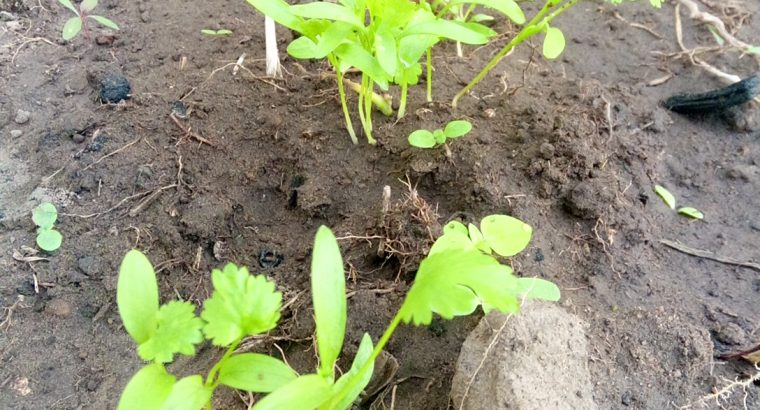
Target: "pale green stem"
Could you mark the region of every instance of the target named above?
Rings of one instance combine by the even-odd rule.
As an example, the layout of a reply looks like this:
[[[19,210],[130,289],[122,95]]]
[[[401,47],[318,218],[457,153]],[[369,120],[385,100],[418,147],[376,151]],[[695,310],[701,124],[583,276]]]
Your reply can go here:
[[[432,103],[432,54],[431,49],[433,48],[428,48],[426,52],[427,70],[427,101]]]
[[[354,130],[347,103],[343,80],[343,74],[338,70],[336,70],[338,87],[341,103],[342,108],[344,115],[347,129],[352,140],[353,144],[358,144],[358,140]]]
[[[406,108],[407,100],[408,88],[408,84],[405,82],[401,82],[401,90],[400,101],[397,116],[398,120],[404,117]]]
[[[456,108],[459,99],[470,91],[514,48],[536,34],[543,31],[547,24],[560,14],[579,1],[577,0],[570,0],[554,10],[549,16],[544,17],[548,11],[552,8],[551,3],[552,0],[547,0],[544,6],[534,18],[498,53],[487,64],[460,92],[456,94],[452,101],[452,107]]]
[[[376,140],[374,139],[372,133],[373,129],[372,124],[372,101],[371,96],[373,92],[373,80],[368,76],[363,75],[363,93],[365,96],[364,104],[365,116],[366,123],[365,126],[365,131],[367,139],[369,144],[374,145],[376,144]]]
[[[384,115],[389,116],[393,116],[393,110],[389,101],[385,98],[378,94],[373,91],[371,94],[371,98],[373,103]],[[362,90],[361,85],[349,80],[344,78],[343,80],[344,84],[348,85],[350,88],[358,94],[361,94]]]
[[[210,387],[215,388],[217,384],[216,381],[216,376],[219,370],[225,361],[234,353],[242,339],[243,338],[239,338],[232,343],[227,350],[221,359],[213,366],[208,375],[205,383],[206,387]]]

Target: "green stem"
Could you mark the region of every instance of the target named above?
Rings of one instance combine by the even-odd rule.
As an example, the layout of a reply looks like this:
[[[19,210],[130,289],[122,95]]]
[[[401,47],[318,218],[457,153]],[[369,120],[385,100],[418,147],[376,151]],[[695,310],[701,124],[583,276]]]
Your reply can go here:
[[[403,118],[405,114],[407,99],[408,89],[408,85],[406,82],[402,82],[401,85],[401,91],[400,100],[397,117],[399,119]]]
[[[376,144],[376,140],[373,138],[372,133],[373,128],[372,123],[372,100],[371,96],[373,92],[372,88],[374,83],[370,76],[363,76],[367,79],[365,81],[363,78],[364,88],[363,92],[365,96],[364,104],[366,123],[366,134],[369,144],[374,145]]]
[[[208,387],[216,388],[217,383],[216,381],[216,377],[221,367],[224,363],[235,351],[242,340],[242,338],[239,338],[232,343],[227,350],[221,359],[213,366],[208,375],[206,379],[205,386]]]
[[[343,75],[340,71],[336,69],[338,87],[341,103],[342,108],[344,115],[347,129],[352,140],[353,144],[358,144],[358,140],[354,130],[347,104],[346,94],[345,92],[343,80]]]
[[[349,381],[332,399],[328,408],[331,409],[334,404],[342,400],[348,393],[359,381],[362,375],[370,369],[379,355],[387,344],[395,330],[401,322],[401,309],[399,309],[386,330],[379,340],[370,357],[357,374],[352,377]]]
[[[511,51],[517,46],[536,34],[543,31],[547,24],[560,14],[579,1],[577,0],[570,0],[558,7],[554,6],[554,11],[549,15],[544,17],[548,11],[552,9],[551,0],[547,0],[544,6],[532,20],[498,53],[494,56],[484,68],[460,91],[455,96],[452,101],[452,107],[456,109],[458,101],[461,97],[469,92]]]
[[[393,116],[393,110],[390,103],[387,99],[373,91],[371,94],[371,98],[373,103],[384,115],[389,116]],[[355,92],[361,96],[362,90],[361,85],[349,80],[344,78],[343,80],[344,84],[351,88]]]
[[[432,103],[432,54],[431,49],[433,48],[428,48],[426,52],[427,70],[427,101]]]

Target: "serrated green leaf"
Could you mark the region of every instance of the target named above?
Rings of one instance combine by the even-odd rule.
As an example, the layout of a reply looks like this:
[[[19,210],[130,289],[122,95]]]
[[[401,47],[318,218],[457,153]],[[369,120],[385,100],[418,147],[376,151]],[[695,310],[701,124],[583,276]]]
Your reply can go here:
[[[249,4],[263,14],[271,18],[277,23],[283,26],[303,34],[305,30],[304,23],[304,19],[296,16],[291,12],[289,4],[282,0],[246,0]]]
[[[204,386],[203,379],[198,375],[192,375],[181,379],[174,384],[168,396],[162,405],[160,410],[201,410],[210,400],[214,389]]]
[[[531,226],[516,218],[505,215],[491,215],[483,218],[480,226],[484,239],[493,250],[498,254],[505,257],[511,257],[522,251],[529,244],[532,234],[532,230]]]
[[[556,59],[561,54],[565,47],[565,38],[563,33],[560,29],[553,27],[547,27],[543,45],[543,55],[549,60]]]
[[[436,141],[433,133],[427,130],[421,129],[413,132],[408,136],[408,140],[409,144],[415,147],[420,148],[431,148],[436,145]]]
[[[701,220],[704,218],[704,214],[700,211],[695,208],[691,207],[682,207],[678,209],[678,213],[691,218]]]
[[[472,130],[472,125],[469,121],[463,120],[455,120],[457,121],[452,121],[447,124],[444,130],[444,135],[445,133],[447,139],[457,138],[465,135]]]
[[[204,307],[201,318],[207,322],[203,329],[204,333],[216,346],[228,346],[233,342],[247,336],[263,333],[275,328],[280,317],[279,311],[282,300],[282,293],[275,291],[275,284],[262,275],[251,276],[246,267],[238,267],[231,263],[225,266],[223,271],[216,269],[212,271],[212,281],[214,289],[212,296],[204,302]]]
[[[78,17],[72,17],[66,21],[63,27],[62,34],[62,38],[67,41],[72,39],[77,36],[77,34],[81,31],[82,25],[82,20]]]
[[[202,320],[195,316],[195,307],[191,302],[174,300],[161,306],[156,315],[157,327],[149,339],[139,345],[138,350],[139,356],[147,361],[154,361],[160,363],[167,363],[172,361],[176,353],[191,356],[195,354],[195,345],[203,341],[203,336],[201,330],[204,324]]]
[[[323,2],[318,2],[314,2],[290,6],[289,10],[293,15],[309,19],[320,19],[345,22],[359,29],[364,29],[364,22],[350,9],[344,6],[338,4]]]
[[[260,393],[269,393],[287,384],[297,378],[297,374],[286,364],[280,360],[267,355],[252,353],[244,353],[231,356],[225,360],[219,370],[218,379],[219,383],[241,390]]]
[[[519,5],[513,0],[453,0],[448,3],[452,5],[467,4],[475,4],[480,5],[497,10],[506,16],[516,24],[524,24],[526,21],[525,15]]]
[[[337,241],[330,229],[324,226],[320,226],[315,237],[311,268],[311,285],[316,327],[317,346],[320,360],[319,375],[331,379],[333,375],[333,368],[342,348],[345,333],[346,319],[346,307],[345,278],[343,262]]]
[[[85,12],[88,13],[94,9],[97,5],[98,4],[98,0],[83,0],[80,4],[80,9]]]
[[[351,405],[359,396],[370,381],[372,377],[374,369],[374,362],[364,372],[360,374],[360,372],[371,356],[373,352],[373,346],[372,339],[366,332],[363,336],[350,370],[339,378],[332,388],[333,395],[337,394],[354,378],[360,379],[341,400],[329,407],[326,406],[333,403],[328,403],[319,410],[342,409],[348,409]]]
[[[145,255],[137,250],[131,250],[124,258],[120,266],[117,289],[117,305],[124,327],[132,338],[138,345],[145,342],[155,333],[157,324],[157,315],[159,308],[159,298],[156,277],[152,265]]]
[[[432,253],[421,262],[414,282],[399,312],[403,322],[424,325],[430,324],[434,312],[445,319],[471,314],[480,303],[487,304],[503,312],[516,312],[519,306],[515,291],[517,282],[509,267],[498,263],[496,259],[477,250],[467,250],[450,248],[442,252]],[[439,240],[449,236],[444,234]]]
[[[32,219],[35,224],[39,227],[45,229],[51,229],[57,220],[58,213],[56,207],[52,203],[46,202],[40,204],[33,210]]]
[[[443,228],[443,233],[444,235],[448,233],[455,232],[462,233],[460,234],[468,235],[468,228],[462,223],[456,220],[452,220],[446,224]]]
[[[79,16],[79,12],[76,8],[71,2],[70,0],[58,0],[60,4],[61,4],[70,10],[78,16]]]
[[[117,24],[111,20],[105,17],[97,15],[88,15],[87,17],[93,19],[101,25],[110,29],[115,30],[119,30],[119,28]]]
[[[61,246],[63,238],[61,233],[54,229],[44,229],[40,228],[37,235],[36,240],[37,245],[43,250],[48,252],[52,252],[56,250]]]
[[[457,41],[467,44],[484,44],[488,42],[488,37],[470,28],[463,24],[441,19],[431,21],[423,22],[415,25],[411,25],[401,33],[400,37],[404,37],[412,35],[432,35]]]
[[[171,391],[176,379],[173,375],[167,373],[162,364],[150,364],[139,370],[129,381],[122,394],[118,404],[118,410],[159,410]]]
[[[312,410],[317,408],[330,398],[331,387],[321,376],[314,374],[301,376],[263,398],[253,408],[253,410]]]
[[[561,295],[560,290],[557,285],[549,281],[539,278],[517,278],[517,294],[519,298],[538,299],[550,301],[558,301]]]
[[[674,210],[676,209],[676,200],[673,194],[668,191],[667,189],[660,185],[655,185],[655,192],[664,202],[668,207]]]

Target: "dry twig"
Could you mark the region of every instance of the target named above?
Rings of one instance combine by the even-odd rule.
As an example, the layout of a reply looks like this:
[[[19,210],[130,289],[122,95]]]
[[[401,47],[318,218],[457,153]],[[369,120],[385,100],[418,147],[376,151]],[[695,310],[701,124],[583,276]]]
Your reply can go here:
[[[664,239],[661,239],[660,242],[665,245],[676,250],[690,255],[715,261],[726,264],[744,267],[756,270],[760,272],[760,264],[751,262],[741,261],[732,258],[715,255],[713,252],[692,248],[676,242]]]

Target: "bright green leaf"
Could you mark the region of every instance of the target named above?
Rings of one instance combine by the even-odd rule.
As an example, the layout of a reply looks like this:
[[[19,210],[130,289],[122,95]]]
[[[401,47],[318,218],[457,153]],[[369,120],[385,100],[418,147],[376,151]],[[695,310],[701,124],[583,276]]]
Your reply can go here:
[[[212,36],[223,36],[230,35],[233,33],[231,30],[225,29],[213,30],[215,29],[202,29],[201,32],[202,34]]]
[[[341,61],[341,67],[355,67],[371,78],[384,90],[388,90],[388,81],[390,78],[390,74],[386,72],[380,65],[376,57],[372,55],[359,45],[352,43],[343,43],[335,49],[334,53],[338,56]]]
[[[355,27],[362,29],[364,28],[364,22],[350,9],[344,6],[337,4],[318,1],[314,2],[290,6],[289,10],[293,15],[309,19],[320,19],[345,22]]]
[[[433,136],[436,143],[437,144],[444,144],[446,141],[446,136],[443,131],[442,129],[437,129],[433,131]]]
[[[409,135],[408,140],[409,144],[415,147],[422,148],[431,148],[436,145],[436,141],[432,132],[427,130],[421,129],[413,132]]]
[[[333,394],[337,394],[354,378],[359,378],[359,381],[353,385],[349,392],[338,402],[331,407],[337,409],[348,409],[351,405],[359,396],[370,381],[372,377],[374,368],[373,362],[364,373],[359,374],[361,370],[371,357],[373,350],[372,338],[366,332],[363,336],[350,370],[341,376],[333,386],[332,390]],[[319,410],[330,410],[324,407]]]
[[[79,12],[76,8],[71,2],[70,0],[58,0],[60,4],[61,4],[70,10],[78,16],[79,16]]]
[[[491,249],[487,242],[485,242],[483,235],[479,229],[473,224],[468,224],[468,235],[470,239],[475,246],[477,248],[487,254],[491,254]]]
[[[650,4],[655,7],[658,8],[660,8],[662,4],[662,0],[650,0]]]
[[[81,31],[82,25],[82,21],[80,17],[73,17],[68,19],[64,25],[62,33],[63,40],[70,40],[77,36],[77,34]]]
[[[438,253],[446,252],[452,249],[459,250],[466,250],[470,251],[476,249],[474,244],[469,238],[467,229],[463,224],[464,232],[460,231],[459,228],[450,230],[447,232],[445,231],[443,235],[437,239],[429,251],[428,256]]]
[[[63,238],[60,232],[54,229],[44,229],[40,228],[37,235],[36,240],[37,245],[43,250],[48,252],[52,252],[56,250],[61,246]]]
[[[39,227],[44,229],[48,229],[52,228],[57,219],[58,214],[55,206],[52,203],[46,202],[39,205],[33,210],[32,219],[35,224]]]
[[[668,191],[667,189],[660,185],[655,185],[655,192],[664,202],[668,207],[674,210],[676,205],[676,200],[673,194]]]
[[[532,234],[532,230],[531,226],[518,219],[505,215],[491,215],[484,218],[481,222],[481,229],[484,239],[493,250],[498,254],[505,257],[511,257],[522,251],[529,244]]]
[[[343,262],[337,241],[330,229],[321,225],[315,236],[311,267],[311,284],[316,326],[317,345],[320,361],[320,375],[330,379],[333,375],[333,368],[342,348],[345,333],[346,319],[346,305],[345,278]]]
[[[113,30],[119,30],[119,28],[117,24],[111,20],[105,17],[97,15],[88,15],[87,17],[93,19],[103,26]]]
[[[391,31],[383,26],[378,28],[375,34],[374,46],[375,48],[375,54],[381,67],[388,73],[397,73],[398,57],[397,53],[396,40]]]
[[[168,396],[161,407],[161,410],[201,410],[210,400],[214,389],[205,386],[202,378],[198,375],[193,375],[181,379],[174,384]]]
[[[446,224],[443,228],[443,233],[444,235],[448,233],[454,232],[458,232],[465,235],[468,235],[468,228],[462,223],[456,220],[452,220]]]
[[[565,39],[564,35],[560,29],[553,27],[547,27],[543,45],[543,55],[548,59],[556,59],[561,54],[565,47]]]
[[[447,124],[444,130],[444,135],[445,133],[447,139],[457,138],[465,135],[470,132],[472,128],[472,124],[468,121],[464,120],[455,120],[457,121],[452,121]]]
[[[700,211],[692,207],[682,207],[678,209],[678,213],[694,219],[698,219],[700,220],[704,218],[704,214]]]
[[[710,31],[716,42],[719,46],[723,46],[725,44],[725,40],[719,35],[716,29],[711,25],[707,25],[709,31]]]
[[[509,267],[498,263],[496,259],[477,250],[469,250],[450,248],[443,252],[432,253],[421,262],[415,279],[400,310],[401,320],[407,323],[412,322],[417,325],[429,325],[435,312],[445,319],[467,315],[473,312],[478,305],[485,303],[503,312],[515,312],[520,308],[516,296],[516,278],[512,275]],[[440,240],[450,235],[444,235]]]
[[[550,301],[558,301],[560,298],[560,290],[555,283],[539,278],[517,278],[517,294],[519,298],[538,299]]]
[[[525,15],[519,5],[513,0],[453,0],[448,3],[452,5],[467,4],[475,4],[485,6],[497,10],[508,17],[516,24],[524,24],[526,21]]]
[[[249,4],[263,14],[271,18],[277,23],[283,26],[303,34],[304,32],[304,20],[301,18],[296,16],[291,12],[289,4],[282,0],[246,0]]]
[[[748,53],[753,54],[760,55],[760,46],[756,46],[751,48],[745,51]]]
[[[490,22],[496,20],[492,16],[485,14],[475,14],[469,19],[472,21],[478,23]]]
[[[201,330],[204,324],[202,320],[195,316],[195,306],[191,302],[174,300],[162,305],[156,315],[157,325],[156,329],[149,339],[138,346],[138,353],[143,360],[164,363],[173,361],[174,354],[178,353],[188,356],[195,355],[195,345],[203,341],[203,336]]]
[[[244,353],[231,356],[225,360],[219,370],[218,382],[236,389],[252,392],[263,393],[269,393],[287,384],[297,378],[297,374],[286,364],[280,360],[270,356],[256,353]]]
[[[118,410],[159,410],[171,391],[176,379],[173,375],[167,373],[163,366],[157,363],[148,365],[139,370],[129,381],[122,394],[118,404]]]
[[[353,28],[348,24],[341,22],[334,22],[329,25],[322,33],[318,35],[319,39],[317,44],[318,50],[318,54],[315,58],[323,58],[334,51],[336,47],[340,45],[344,41],[351,35]]]
[[[255,404],[252,410],[312,410],[317,408],[330,398],[331,387],[322,376],[314,374],[301,376],[271,393]]]
[[[412,25],[411,25],[401,33],[401,37],[420,34],[427,34],[449,39],[467,44],[484,44],[488,42],[488,37],[464,25],[455,22],[439,19]]]
[[[94,9],[97,5],[98,4],[98,0],[83,0],[80,4],[80,9],[84,12],[88,13]]]
[[[159,308],[159,301],[158,288],[154,271],[150,262],[144,254],[137,250],[131,250],[124,258],[120,266],[117,289],[117,305],[124,327],[137,344],[145,343],[156,331],[157,315]]]
[[[311,59],[322,58],[319,50],[316,44],[309,38],[305,36],[303,36],[294,40],[288,45],[287,50],[288,54],[298,59]]]
[[[202,328],[207,337],[212,340],[214,345],[221,346],[228,346],[233,342],[244,337],[263,333],[275,328],[280,317],[279,311],[282,300],[282,293],[275,291],[275,284],[262,275],[251,276],[246,267],[238,267],[231,263],[225,266],[223,271],[216,269],[212,271],[212,281],[214,289],[212,296],[204,302],[204,307],[201,317],[208,323]]]

